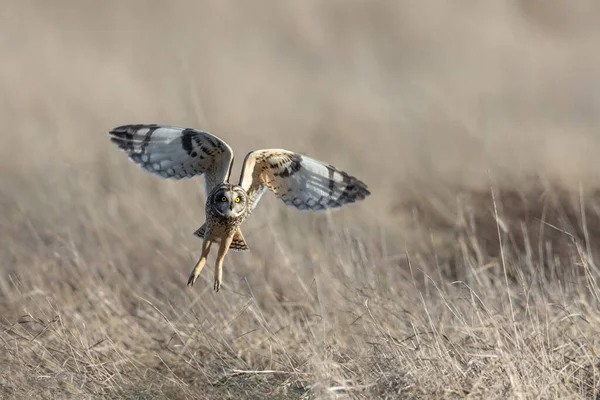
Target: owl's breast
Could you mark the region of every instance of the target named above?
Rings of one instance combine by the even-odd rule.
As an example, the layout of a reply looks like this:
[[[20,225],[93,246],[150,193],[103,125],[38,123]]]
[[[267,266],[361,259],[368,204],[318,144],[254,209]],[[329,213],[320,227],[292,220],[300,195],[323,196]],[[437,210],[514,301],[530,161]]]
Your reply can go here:
[[[227,217],[215,212],[213,213],[207,213],[207,221],[209,221],[210,229],[212,232],[212,236],[220,237],[224,237],[234,233],[235,231],[242,223],[245,220],[246,216],[245,214],[238,216],[231,216]]]

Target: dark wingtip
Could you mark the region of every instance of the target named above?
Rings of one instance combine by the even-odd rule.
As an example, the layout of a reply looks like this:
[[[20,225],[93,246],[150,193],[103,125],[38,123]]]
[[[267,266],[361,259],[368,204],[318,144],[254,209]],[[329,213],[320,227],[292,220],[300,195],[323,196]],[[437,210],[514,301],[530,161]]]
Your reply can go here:
[[[364,182],[357,179],[356,180],[356,185],[358,188],[358,193],[363,196],[363,198],[368,196],[372,193],[368,190],[368,187]]]
[[[344,203],[353,203],[358,200],[363,200],[371,194],[366,184],[360,180],[354,177],[350,177],[350,182],[346,188],[340,200],[343,200]]]
[[[109,135],[120,136],[126,135],[128,134],[132,134],[141,129],[148,128],[154,128],[160,126],[156,124],[128,124],[124,125],[118,126],[112,129],[108,133]]]
[[[123,147],[125,143],[121,138],[117,137],[111,137],[110,139],[111,143],[113,143],[119,147],[119,148]]]
[[[124,151],[132,150],[133,146],[132,145],[134,134],[128,130],[128,126],[120,126],[122,127],[117,127],[109,131],[110,141],[114,144],[120,149]]]
[[[118,126],[112,129],[108,132],[111,135],[122,135],[128,132],[129,128],[133,126],[134,125],[120,125],[122,126]]]
[[[128,152],[132,151],[134,147],[135,138],[137,133],[142,129],[149,128],[155,128],[159,126],[155,124],[129,124],[115,127],[108,132],[111,142],[118,146],[122,150]]]

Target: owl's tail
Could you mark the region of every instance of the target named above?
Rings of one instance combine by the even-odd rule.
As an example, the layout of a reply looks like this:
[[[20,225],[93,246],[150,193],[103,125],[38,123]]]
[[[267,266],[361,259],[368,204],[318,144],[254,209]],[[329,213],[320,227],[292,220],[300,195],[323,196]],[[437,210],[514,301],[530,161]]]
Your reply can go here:
[[[248,251],[250,250],[243,236],[239,227],[235,231],[234,235],[233,240],[230,246],[230,249],[232,249],[236,251]]]
[[[205,234],[206,226],[205,222],[203,225],[194,232],[194,235],[198,237],[203,239]]]
[[[250,250],[243,236],[239,227],[235,231],[232,242],[229,248],[236,251],[248,251]],[[205,233],[206,229],[206,224],[204,224],[193,233],[200,238],[204,238]]]

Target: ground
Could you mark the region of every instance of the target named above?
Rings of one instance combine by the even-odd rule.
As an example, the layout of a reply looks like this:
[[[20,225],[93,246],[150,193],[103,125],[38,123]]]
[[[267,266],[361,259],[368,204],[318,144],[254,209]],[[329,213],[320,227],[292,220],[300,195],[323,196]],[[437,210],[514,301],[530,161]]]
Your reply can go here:
[[[600,121],[599,72],[600,9],[593,0],[566,7],[559,1],[450,3],[426,2],[228,2],[128,3],[109,1],[94,5],[64,1],[5,3],[0,18],[0,139],[0,398],[234,399],[371,398],[493,398],[600,399],[600,269],[599,136]],[[185,286],[202,244],[192,233],[204,222],[203,179],[173,182],[145,174],[110,143],[106,131],[129,123],[160,123],[206,129],[225,139],[236,151],[235,177],[246,152],[262,147],[287,148],[330,163],[364,180],[373,194],[363,202],[329,213],[301,213],[267,195],[242,229],[251,251],[227,255],[222,291],[212,292],[212,259],[192,289]]]

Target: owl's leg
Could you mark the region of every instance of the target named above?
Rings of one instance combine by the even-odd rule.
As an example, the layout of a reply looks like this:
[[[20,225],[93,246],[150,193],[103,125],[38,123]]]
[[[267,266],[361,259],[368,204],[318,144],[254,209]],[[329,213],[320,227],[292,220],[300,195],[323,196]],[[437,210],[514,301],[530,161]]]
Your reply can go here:
[[[200,259],[199,260],[194,268],[191,273],[187,285],[192,287],[195,282],[204,266],[205,266],[212,242],[211,240],[206,237],[204,237],[203,245]]]
[[[216,262],[215,267],[215,275],[214,290],[218,292],[221,286],[222,278],[222,266],[224,258],[231,244],[233,239],[233,234],[225,239],[222,240],[218,253]]]

